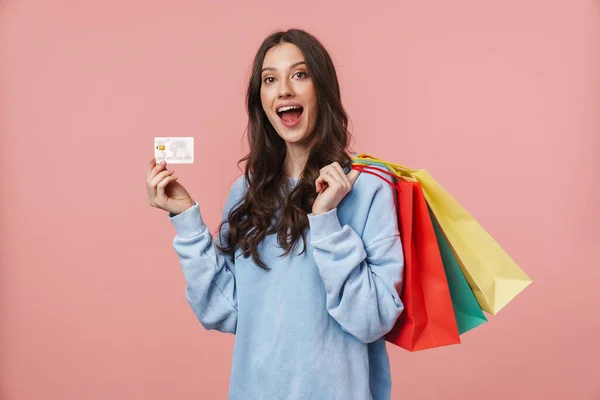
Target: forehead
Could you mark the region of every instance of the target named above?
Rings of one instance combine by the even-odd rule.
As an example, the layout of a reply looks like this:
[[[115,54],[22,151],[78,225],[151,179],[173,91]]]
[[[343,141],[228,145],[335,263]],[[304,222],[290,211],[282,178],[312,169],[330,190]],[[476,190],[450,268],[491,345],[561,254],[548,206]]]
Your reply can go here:
[[[263,68],[285,69],[292,65],[301,61],[305,61],[304,57],[300,49],[295,45],[291,43],[281,43],[268,50],[263,61]]]

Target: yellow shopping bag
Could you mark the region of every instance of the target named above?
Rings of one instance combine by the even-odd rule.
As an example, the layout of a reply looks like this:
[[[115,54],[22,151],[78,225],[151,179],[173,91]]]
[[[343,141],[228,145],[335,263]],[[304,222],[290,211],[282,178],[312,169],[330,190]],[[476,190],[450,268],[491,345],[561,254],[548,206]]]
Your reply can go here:
[[[533,282],[525,273],[498,244],[491,236],[426,170],[421,169],[417,170],[384,161],[363,153],[352,158],[352,163],[359,165],[369,165],[369,160],[385,165],[399,175],[414,178],[420,183],[429,206],[434,214],[446,237],[464,275],[483,310],[493,315],[497,313],[529,285]]]

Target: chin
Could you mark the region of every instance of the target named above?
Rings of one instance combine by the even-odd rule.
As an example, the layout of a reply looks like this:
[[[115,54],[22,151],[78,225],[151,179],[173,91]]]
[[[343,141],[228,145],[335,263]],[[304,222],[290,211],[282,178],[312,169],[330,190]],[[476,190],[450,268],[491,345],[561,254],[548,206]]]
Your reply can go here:
[[[280,136],[284,139],[285,142],[289,143],[300,144],[307,141],[309,138],[309,136],[304,128],[303,130],[299,130],[296,132],[291,132],[284,130],[280,132]]]
[[[291,128],[284,126],[280,121],[280,116],[274,115],[271,122],[279,136],[287,143],[296,144],[302,144],[308,142],[311,136],[308,131],[307,124],[306,120],[302,120],[298,126]]]

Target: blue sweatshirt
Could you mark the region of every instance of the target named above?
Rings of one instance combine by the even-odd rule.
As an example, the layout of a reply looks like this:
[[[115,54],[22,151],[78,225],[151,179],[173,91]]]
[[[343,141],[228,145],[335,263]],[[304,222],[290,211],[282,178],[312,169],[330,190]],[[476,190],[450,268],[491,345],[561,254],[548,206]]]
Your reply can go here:
[[[391,330],[403,309],[399,293],[403,278],[404,258],[396,215],[396,194],[392,187],[373,175],[361,173],[355,182],[353,188],[335,209],[320,215],[308,214],[307,251],[300,256],[303,246],[301,241],[296,251],[284,258],[275,234],[266,237],[258,249],[262,259],[271,270],[263,270],[249,257],[244,259],[238,247],[233,262],[216,248],[214,240],[202,218],[198,203],[178,215],[168,215],[176,231],[173,243],[186,279],[185,296],[194,313],[205,329],[212,329],[236,335],[230,380],[229,400],[382,400],[391,398],[391,373],[384,335]],[[232,184],[222,216],[224,220],[230,209],[241,200],[247,184],[243,174]],[[226,223],[218,239],[224,243]],[[289,177],[291,186],[297,184],[297,179]]]

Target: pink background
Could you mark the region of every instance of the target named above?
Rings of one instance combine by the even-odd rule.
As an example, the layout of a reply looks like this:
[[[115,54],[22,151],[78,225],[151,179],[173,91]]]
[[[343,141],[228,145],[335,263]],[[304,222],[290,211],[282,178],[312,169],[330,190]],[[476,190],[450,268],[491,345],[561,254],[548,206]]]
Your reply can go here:
[[[175,166],[176,174],[201,205],[205,220],[214,233],[230,185],[240,173],[235,163],[246,151],[242,136],[246,120],[243,97],[253,55],[263,38],[276,28],[303,27],[320,38],[332,54],[340,75],[344,103],[351,117],[356,150],[418,168],[426,168],[472,213],[534,280],[533,284],[485,325],[463,336],[464,344],[415,354],[389,346],[393,370],[393,399],[600,399],[598,333],[600,329],[598,283],[600,175],[600,2],[517,0],[490,3],[472,0],[412,2],[265,2],[119,1],[4,1],[0,5],[0,108],[1,156],[0,396],[1,400],[225,399],[228,385],[234,336],[204,330],[185,301],[183,275],[171,245],[174,233],[165,212],[147,206],[144,178],[154,136],[195,136],[197,162],[191,166]]]

